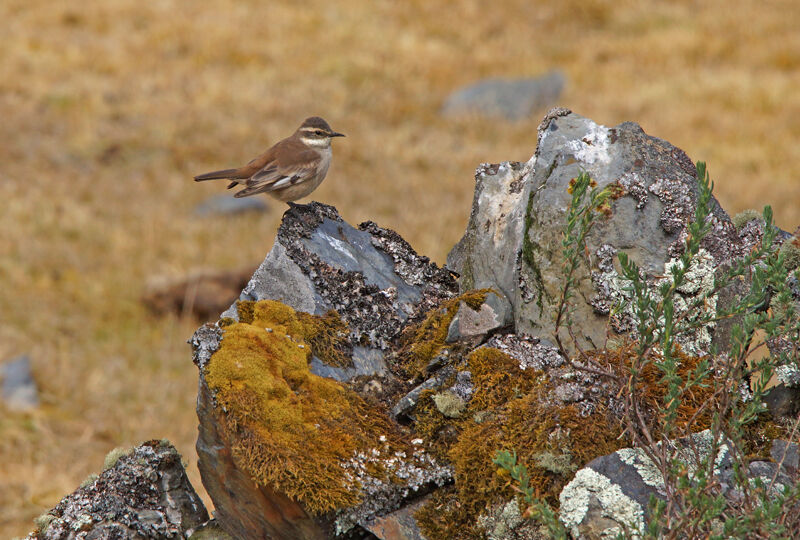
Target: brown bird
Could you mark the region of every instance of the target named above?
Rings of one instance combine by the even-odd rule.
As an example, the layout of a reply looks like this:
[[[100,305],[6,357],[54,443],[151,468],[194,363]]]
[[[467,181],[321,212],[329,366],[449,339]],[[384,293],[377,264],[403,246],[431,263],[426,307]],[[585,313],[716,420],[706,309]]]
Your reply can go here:
[[[228,189],[244,184],[245,188],[235,194],[237,198],[264,193],[284,202],[291,202],[307,196],[322,183],[327,173],[332,159],[331,141],[333,137],[344,137],[344,134],[333,131],[324,119],[315,116],[307,118],[291,136],[282,140],[242,167],[211,172],[195,176],[195,182],[216,179],[231,179]]]

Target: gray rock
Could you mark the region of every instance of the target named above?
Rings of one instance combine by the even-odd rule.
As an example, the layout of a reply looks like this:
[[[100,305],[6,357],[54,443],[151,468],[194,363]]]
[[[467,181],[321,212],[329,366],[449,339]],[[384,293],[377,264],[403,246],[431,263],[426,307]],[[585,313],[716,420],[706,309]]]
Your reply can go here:
[[[771,459],[776,463],[782,463],[785,468],[796,472],[800,466],[800,448],[797,443],[776,439],[773,442],[770,454]]]
[[[250,212],[268,212],[268,206],[261,200],[255,197],[243,198],[235,198],[231,195],[225,194],[211,196],[195,207],[194,214],[199,217],[220,216],[232,216]]]
[[[443,369],[434,376],[428,379],[414,388],[397,401],[391,410],[393,418],[397,418],[405,416],[412,410],[419,400],[420,395],[426,390],[431,390],[439,388],[450,375],[452,375],[452,370],[448,369]]]
[[[525,180],[532,185],[525,242],[520,263],[519,284],[514,304],[518,331],[548,334],[553,333],[553,316],[564,281],[562,243],[566,212],[570,203],[569,182],[582,171],[589,173],[599,189],[616,183],[622,190],[622,196],[612,200],[610,217],[600,217],[587,240],[587,248],[593,259],[591,273],[583,265],[576,276],[578,287],[572,313],[575,328],[581,329],[582,347],[601,347],[606,336],[605,319],[610,305],[619,301],[624,293],[613,260],[613,255],[622,250],[653,280],[666,273],[666,267],[681,254],[687,225],[694,213],[697,198],[696,167],[683,151],[662,140],[646,135],[638,125],[628,122],[610,129],[574,114],[558,111],[556,115],[548,116],[540,127],[539,145],[533,160],[532,172]],[[702,244],[707,257],[699,259],[687,289],[680,292],[688,299],[713,283],[713,273],[720,265],[743,253],[742,242],[729,218],[716,201],[712,200],[711,231]],[[698,354],[708,351],[714,327],[710,326],[690,338],[696,341],[680,343],[687,352]],[[623,314],[619,320],[611,320],[617,331],[627,331],[625,324],[630,322]]]
[[[0,367],[0,379],[2,379],[2,398],[5,405],[10,411],[28,411],[39,406],[39,401],[37,385],[32,375],[30,365],[30,359],[26,354],[13,359]]]
[[[486,299],[478,311],[472,309],[466,303],[461,302],[458,310],[449,327],[446,342],[451,343],[464,339],[476,339],[481,341],[491,333],[513,325],[513,315],[510,302],[502,293],[492,291],[487,294]]]
[[[425,310],[438,302],[455,294],[456,284],[449,271],[438,267],[426,257],[419,256],[397,233],[379,227],[371,222],[362,223],[357,229],[344,222],[335,208],[315,202],[308,205],[294,205],[285,213],[273,248],[240,295],[240,300],[278,300],[297,310],[321,315],[333,309],[350,326],[354,367],[344,369],[325,367],[318,361],[312,364],[312,372],[339,380],[347,380],[355,376],[386,373],[384,354],[391,340],[415,311]],[[236,318],[236,310],[234,305],[222,316]]]
[[[554,105],[560,96],[566,83],[565,76],[559,71],[553,71],[539,77],[516,79],[487,79],[461,89],[450,95],[443,105],[442,112],[446,115],[458,115],[468,113],[478,113],[489,116],[505,118],[509,120],[517,120],[526,118],[536,111]]]
[[[471,214],[465,234],[447,256],[447,267],[460,274],[459,283],[461,291],[476,289],[478,282],[498,290],[508,298],[514,298],[517,285],[517,260],[522,243],[529,187],[525,179],[532,165],[513,162],[506,162],[499,164],[483,164],[477,168],[475,175],[475,188]]]
[[[109,538],[134,540],[144,538],[182,539],[208,520],[208,514],[201,500],[189,482],[181,462],[181,455],[166,441],[150,441],[139,446],[119,458],[114,466],[104,471],[95,479],[61,500],[57,506],[37,520],[39,529],[29,535],[27,539],[102,539]]]
[[[539,126],[539,143],[535,154],[527,163],[484,166],[478,169],[472,213],[464,236],[448,257],[448,265],[460,274],[461,291],[470,289],[477,283],[490,283],[509,297],[513,305],[516,331],[544,338],[554,338],[553,317],[565,279],[562,240],[566,213],[570,203],[569,182],[582,171],[588,172],[600,188],[613,184],[619,185],[619,197],[612,200],[610,217],[599,217],[587,240],[592,270],[582,265],[574,278],[577,284],[572,304],[573,327],[580,329],[579,341],[582,348],[602,347],[606,336],[606,323],[611,307],[623,298],[625,286],[614,263],[617,252],[623,251],[646,272],[649,281],[655,288],[657,280],[681,253],[687,223],[694,212],[697,196],[695,167],[685,153],[662,140],[646,135],[637,124],[625,123],[610,129],[563,109],[553,109]],[[692,270],[692,280],[681,293],[687,301],[704,291],[719,266],[744,252],[744,245],[726,213],[712,200],[712,230],[703,243],[703,255]],[[681,344],[687,352],[700,353],[707,351],[716,333],[713,323]],[[624,312],[611,322],[615,331],[630,331],[630,317]],[[720,302],[728,298],[720,293]]]

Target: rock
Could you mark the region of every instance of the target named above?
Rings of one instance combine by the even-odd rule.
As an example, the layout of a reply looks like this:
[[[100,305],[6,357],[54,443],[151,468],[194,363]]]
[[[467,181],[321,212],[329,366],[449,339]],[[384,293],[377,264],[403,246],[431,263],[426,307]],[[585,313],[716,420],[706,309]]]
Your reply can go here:
[[[114,465],[64,499],[46,514],[37,519],[40,529],[28,535],[28,539],[135,539],[145,538],[182,539],[208,520],[208,514],[202,502],[188,480],[179,454],[168,441],[150,441],[135,448],[129,454],[121,456]]]
[[[249,266],[238,270],[228,271],[200,271],[178,280],[162,278],[152,278],[142,299],[143,303],[153,312],[159,315],[170,313],[181,316],[191,315],[200,320],[215,319],[230,306],[231,302],[238,297],[242,289],[248,282],[255,268]]]
[[[519,120],[529,117],[533,112],[554,105],[562,93],[566,80],[562,72],[553,71],[539,77],[518,79],[487,79],[461,89],[450,95],[443,105],[442,112],[446,115],[452,116],[469,113],[479,113],[487,116],[500,117],[509,120]]]
[[[25,354],[9,361],[0,367],[0,380],[2,380],[2,398],[5,406],[11,411],[29,411],[39,406],[39,401],[37,385],[32,375],[30,365],[30,358]]]
[[[479,282],[484,286],[495,288],[508,298],[514,298],[518,281],[517,272],[517,258],[523,238],[529,187],[524,181],[531,165],[514,162],[505,162],[497,165],[483,164],[477,168],[475,175],[475,193],[470,218],[465,234],[447,256],[447,267],[460,274],[459,283],[461,291],[476,289]]]
[[[366,522],[364,528],[372,533],[378,538],[382,540],[426,540],[419,528],[413,514],[418,510],[428,501],[425,497],[415,502],[383,516],[376,517]]]
[[[457,285],[448,270],[439,268],[426,257],[419,256],[397,233],[380,227],[371,222],[362,223],[357,229],[344,222],[334,207],[314,202],[308,205],[294,205],[285,213],[273,248],[240,295],[240,300],[278,300],[296,310],[319,315],[334,309],[349,328],[352,345],[352,365],[347,367],[324,367],[321,362],[313,361],[313,373],[346,381],[356,376],[382,374],[387,370],[383,355],[389,349],[390,341],[415,311],[425,311],[443,299],[455,295]],[[222,316],[237,318],[235,305]]]
[[[400,516],[407,503],[451,479],[452,469],[429,455],[420,439],[408,438],[375,397],[401,386],[389,371],[384,358],[399,331],[415,317],[455,294],[456,284],[451,274],[417,255],[399,235],[368,222],[355,229],[342,220],[334,208],[314,202],[306,206],[294,205],[286,212],[273,249],[234,304],[217,324],[204,324],[192,338],[196,364],[200,367],[198,466],[221,526],[236,539],[357,537],[388,515]],[[354,379],[352,387],[341,384]]]
[[[598,457],[577,472],[573,480],[565,486],[560,495],[560,520],[575,538],[598,539],[612,537],[624,531],[643,530],[647,518],[650,496],[666,499],[663,478],[655,464],[640,449],[624,448],[609,455]],[[705,430],[677,442],[678,449],[677,459],[686,465],[690,471],[696,470],[698,460],[708,459],[711,449],[711,431]],[[796,457],[796,445],[787,452],[787,463],[779,469],[778,464],[764,461],[751,461],[748,470],[749,479],[761,478],[768,486],[774,476],[779,484],[773,489],[781,489],[781,485],[793,485],[791,463],[793,452]],[[723,441],[716,456],[714,473],[720,483],[720,491],[730,499],[740,498],[741,494],[734,482],[734,472],[728,445]],[[781,451],[781,442],[776,441],[773,452]]]
[[[195,207],[194,214],[199,217],[220,216],[233,216],[250,212],[268,212],[268,207],[262,200],[253,197],[247,198],[235,198],[231,195],[225,194],[210,197]]]
[[[461,290],[472,288],[476,283],[490,284],[507,295],[513,305],[516,331],[546,338],[554,337],[553,317],[564,282],[562,235],[570,201],[569,184],[582,170],[589,173],[599,189],[615,184],[618,192],[611,202],[610,217],[599,217],[586,242],[592,265],[591,272],[582,266],[575,277],[577,284],[571,314],[574,328],[580,328],[579,343],[582,348],[597,348],[606,341],[606,320],[611,308],[626,293],[613,259],[622,250],[645,271],[653,286],[680,254],[688,220],[693,214],[697,197],[696,172],[691,160],[679,149],[662,140],[646,135],[637,124],[625,123],[610,129],[563,109],[553,109],[539,126],[539,144],[535,154],[525,165],[507,164],[478,168],[472,214],[464,236],[447,260],[460,275]],[[713,271],[745,251],[744,245],[726,213],[712,200],[712,231],[705,240],[688,290],[682,291],[687,303],[713,280]],[[716,328],[712,324],[681,343],[688,352],[699,354],[709,349]],[[610,322],[616,331],[630,331],[630,319],[625,312]]]
[[[479,343],[490,334],[513,325],[513,315],[510,303],[506,297],[496,291],[489,291],[478,311],[474,310],[464,302],[460,303],[459,309],[449,325],[446,342],[451,343],[465,339],[477,339]]]

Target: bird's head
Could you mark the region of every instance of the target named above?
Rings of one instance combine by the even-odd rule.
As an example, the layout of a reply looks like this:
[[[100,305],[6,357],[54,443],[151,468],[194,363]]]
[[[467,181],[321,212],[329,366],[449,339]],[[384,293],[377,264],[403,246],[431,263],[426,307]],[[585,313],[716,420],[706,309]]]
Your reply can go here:
[[[305,144],[316,147],[329,147],[333,137],[344,137],[344,134],[333,131],[327,122],[321,117],[314,116],[306,119],[298,129],[296,133]]]

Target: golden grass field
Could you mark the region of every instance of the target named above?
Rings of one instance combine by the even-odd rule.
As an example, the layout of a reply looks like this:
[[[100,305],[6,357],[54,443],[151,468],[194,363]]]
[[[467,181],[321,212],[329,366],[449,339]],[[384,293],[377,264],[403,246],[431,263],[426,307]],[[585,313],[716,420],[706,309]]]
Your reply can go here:
[[[0,410],[0,538],[23,535],[33,527],[31,520],[102,467],[103,456],[114,447],[169,437],[185,457],[192,482],[202,494],[194,450],[196,373],[186,340],[199,323],[177,317],[156,318],[139,301],[145,282],[154,276],[181,276],[199,268],[231,269],[259,262],[270,249],[284,206],[271,200],[269,214],[200,219],[191,215],[195,204],[224,190],[224,183],[195,184],[193,174],[242,164],[294,129],[304,117],[319,113],[348,138],[335,140],[333,168],[312,198],[335,205],[351,224],[370,219],[400,232],[416,249],[440,262],[462,233],[470,211],[474,169],[478,163],[528,159],[535,149],[537,123],[545,111],[516,123],[475,117],[446,120],[437,109],[454,88],[488,76],[532,76],[560,67],[569,79],[560,104],[608,126],[629,120],[686,150],[693,160],[707,160],[719,200],[730,213],[771,203],[779,225],[792,231],[800,222],[800,14],[796,0],[623,1],[573,0],[549,3],[522,0],[445,2],[366,0],[292,2],[91,0],[70,3],[39,0],[3,0],[0,9],[0,360],[30,353],[43,404],[31,415]]]

